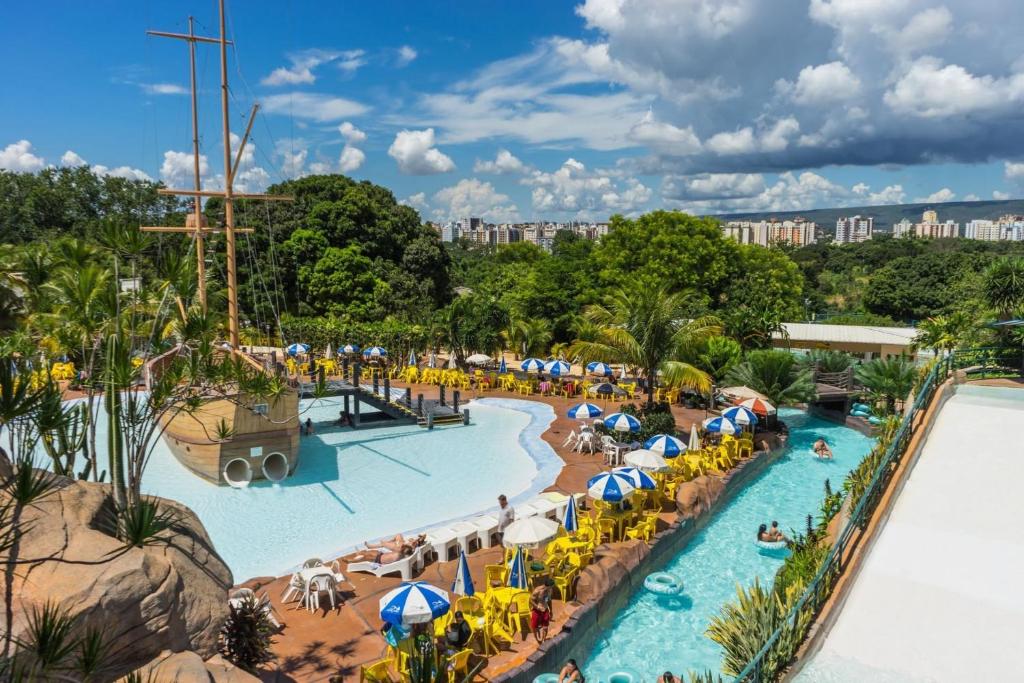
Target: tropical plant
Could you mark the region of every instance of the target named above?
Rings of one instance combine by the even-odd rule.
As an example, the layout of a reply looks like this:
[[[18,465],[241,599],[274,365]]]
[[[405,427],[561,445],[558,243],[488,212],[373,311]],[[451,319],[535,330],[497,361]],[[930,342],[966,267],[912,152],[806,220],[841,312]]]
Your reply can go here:
[[[108,526],[108,531],[130,547],[142,547],[167,541],[167,532],[172,530],[180,521],[181,517],[177,510],[161,503],[156,499],[147,497],[130,502],[122,509],[114,508],[110,513],[111,517]]]
[[[1007,320],[1013,317],[1024,305],[1024,258],[1017,257],[999,259],[990,265],[984,272],[984,296],[989,306],[996,310],[1000,320]]]
[[[775,575],[773,589],[776,595],[784,597],[792,586],[806,586],[811,582],[821,567],[831,547],[813,534],[799,535],[794,538],[790,548],[791,552],[787,556]]]
[[[853,363],[853,358],[847,353],[842,351],[829,349],[815,349],[800,357],[800,362],[804,367],[817,368],[820,372],[829,373],[837,373],[846,371]]]
[[[677,429],[675,420],[667,404],[655,404],[651,406],[637,406],[633,404],[629,404],[622,407],[622,412],[633,415],[639,419],[641,427],[636,437],[639,441],[644,442],[653,436],[660,434],[676,435]]]
[[[862,364],[856,368],[855,373],[856,378],[867,390],[874,401],[883,403],[886,414],[890,414],[894,411],[896,402],[904,400],[913,387],[915,379],[915,365],[904,356],[893,356],[888,358],[878,358]]]
[[[816,394],[812,371],[808,368],[800,366],[794,356],[786,351],[765,350],[749,351],[744,361],[733,368],[727,376],[729,384],[746,386],[764,395],[772,404],[781,405],[801,403],[813,400]]]
[[[258,667],[274,658],[271,647],[274,643],[273,635],[277,631],[270,619],[268,598],[249,595],[234,604],[229,604],[229,614],[220,634],[220,651],[230,662],[251,673],[255,673]]]
[[[598,329],[598,338],[594,340],[577,339],[572,346],[572,354],[584,363],[597,360],[622,363],[641,369],[646,379],[647,403],[653,406],[655,386],[659,371],[666,385],[685,387],[705,394],[711,389],[711,376],[689,363],[678,360],[695,343],[720,332],[720,323],[713,316],[690,320],[687,315],[686,297],[681,294],[671,294],[662,289],[650,288],[633,291],[619,290],[610,296],[605,304],[588,307],[584,314]]]
[[[731,369],[742,360],[742,347],[736,340],[722,336],[714,336],[707,339],[698,350],[694,364],[706,372],[719,382],[724,379]]]

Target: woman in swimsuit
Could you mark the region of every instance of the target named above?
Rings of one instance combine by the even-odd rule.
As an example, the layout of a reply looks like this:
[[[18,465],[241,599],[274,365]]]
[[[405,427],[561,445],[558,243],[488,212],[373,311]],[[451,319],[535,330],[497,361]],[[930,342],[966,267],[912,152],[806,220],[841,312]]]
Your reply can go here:
[[[376,552],[371,555],[360,554],[352,558],[351,562],[356,562],[369,561],[381,565],[388,565],[413,554],[413,548],[408,545],[403,545],[397,550],[388,550],[376,549]]]

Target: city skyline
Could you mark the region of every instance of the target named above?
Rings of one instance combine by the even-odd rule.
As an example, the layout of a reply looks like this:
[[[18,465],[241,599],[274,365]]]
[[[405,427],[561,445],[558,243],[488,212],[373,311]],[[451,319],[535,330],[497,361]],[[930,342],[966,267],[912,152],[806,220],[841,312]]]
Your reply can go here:
[[[430,221],[477,214],[493,221],[604,219],[615,212],[630,215],[656,208],[679,208],[696,213],[805,210],[818,207],[1019,197],[1024,183],[1019,102],[1024,96],[1024,62],[1010,37],[1024,10],[1013,5],[994,12],[975,3],[910,0],[885,4],[811,0],[772,9],[752,0],[664,2],[590,0],[476,8],[463,5],[321,7],[312,3],[229,5],[230,29],[243,36],[230,58],[238,76],[231,112],[241,118],[253,100],[264,106],[238,183],[252,189],[307,173],[340,172],[386,185]],[[98,23],[94,9],[69,4],[56,14],[41,6],[11,7],[3,56],[21,67],[10,74],[9,88],[46,95],[12,99],[1,113],[0,167],[20,171],[86,163],[102,173],[186,183],[190,171],[184,47],[145,38],[145,28],[182,29],[188,10],[196,11],[200,32],[216,26],[209,6],[115,4]],[[216,185],[219,172],[213,105],[217,59],[199,50],[206,183]],[[47,26],[62,48],[53,46],[17,26]],[[785,54],[763,49],[766,40],[788,44]]]

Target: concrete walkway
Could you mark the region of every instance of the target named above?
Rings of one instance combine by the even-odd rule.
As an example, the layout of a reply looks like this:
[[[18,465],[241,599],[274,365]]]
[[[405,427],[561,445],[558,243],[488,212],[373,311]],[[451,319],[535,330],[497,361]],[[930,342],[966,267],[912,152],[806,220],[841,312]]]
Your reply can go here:
[[[958,681],[1024,681],[1021,645],[1024,632],[1024,447],[1024,390],[989,389],[962,387],[942,409],[922,453],[887,522],[866,559],[842,611],[822,647],[795,680],[815,683],[866,681],[887,682]]]

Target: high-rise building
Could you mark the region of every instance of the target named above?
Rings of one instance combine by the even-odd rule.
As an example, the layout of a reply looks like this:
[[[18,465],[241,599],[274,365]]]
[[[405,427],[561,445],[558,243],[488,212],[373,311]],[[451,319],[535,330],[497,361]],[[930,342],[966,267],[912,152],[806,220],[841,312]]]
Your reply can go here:
[[[817,224],[811,221],[798,217],[792,220],[781,221],[777,219],[773,219],[758,221],[731,221],[725,224],[722,229],[725,237],[733,239],[743,244],[754,244],[767,247],[772,244],[787,243],[796,246],[804,246],[816,242]]]
[[[852,217],[838,218],[836,226],[836,235],[835,242],[838,244],[859,243],[871,239],[873,234],[873,218],[857,215]]]
[[[973,239],[987,241],[997,241],[1004,239],[1003,234],[1003,225],[997,221],[982,219],[975,219],[966,223],[964,227],[964,237],[968,239]]]
[[[938,223],[938,218],[936,210],[925,210],[922,215],[922,223],[930,224],[934,224]]]
[[[913,235],[914,225],[909,219],[904,218],[904,219],[896,223],[892,227],[892,233],[894,238],[907,237]]]

